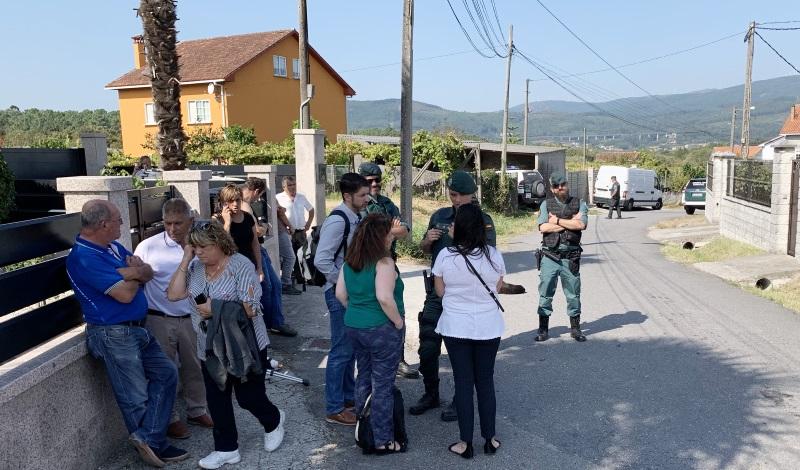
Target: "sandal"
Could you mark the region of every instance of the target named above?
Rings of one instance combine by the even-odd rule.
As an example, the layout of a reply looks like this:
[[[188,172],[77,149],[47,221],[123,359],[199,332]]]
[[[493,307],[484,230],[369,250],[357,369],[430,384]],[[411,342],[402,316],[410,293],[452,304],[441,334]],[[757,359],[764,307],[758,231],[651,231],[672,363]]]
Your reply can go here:
[[[384,455],[394,453],[401,453],[406,451],[405,447],[396,441],[392,441],[389,443],[387,443],[385,447],[381,448],[375,448],[375,455]]]

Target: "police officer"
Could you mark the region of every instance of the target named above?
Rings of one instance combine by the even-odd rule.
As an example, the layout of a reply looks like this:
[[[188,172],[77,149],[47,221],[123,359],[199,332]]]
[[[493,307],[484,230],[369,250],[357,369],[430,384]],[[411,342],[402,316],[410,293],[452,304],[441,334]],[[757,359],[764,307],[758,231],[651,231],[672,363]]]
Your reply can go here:
[[[427,293],[422,312],[419,313],[420,345],[419,349],[420,367],[426,392],[416,404],[410,407],[409,412],[413,415],[419,415],[430,409],[440,406],[439,391],[439,361],[442,339],[435,331],[442,309],[442,300],[433,289],[426,286]],[[425,236],[421,243],[423,251],[431,254],[433,266],[439,251],[454,244],[447,231],[454,221],[456,209],[461,205],[473,203],[473,195],[477,190],[477,186],[471,175],[460,170],[454,172],[447,182],[452,207],[448,207],[437,210],[431,216]],[[482,213],[487,233],[487,242],[492,246],[496,246],[496,236],[494,224],[490,216],[483,211]],[[450,404],[440,415],[443,421],[454,421],[458,418],[452,400]]]
[[[579,273],[581,248],[580,244],[582,231],[586,229],[588,220],[588,210],[584,201],[570,195],[567,180],[563,174],[555,173],[550,176],[552,195],[542,203],[538,220],[539,230],[543,235],[539,291],[540,296],[538,309],[539,323],[538,334],[534,341],[546,341],[549,337],[549,318],[553,311],[552,302],[560,277],[567,302],[567,312],[570,318],[570,331],[572,338],[580,342],[587,340],[580,328],[580,316],[581,312],[580,295],[581,282]]]
[[[370,162],[365,162],[360,165],[358,171],[370,183],[370,190],[366,207],[362,212],[362,218],[371,213],[380,213],[389,216],[393,221],[393,225],[391,231],[395,239],[391,246],[391,254],[393,259],[397,260],[396,245],[396,240],[408,236],[410,229],[407,223],[400,221],[400,212],[396,205],[387,197],[381,194],[382,171],[377,164]],[[401,352],[401,360],[398,367],[397,375],[403,377],[411,379],[415,379],[419,378],[419,372],[408,365]]]

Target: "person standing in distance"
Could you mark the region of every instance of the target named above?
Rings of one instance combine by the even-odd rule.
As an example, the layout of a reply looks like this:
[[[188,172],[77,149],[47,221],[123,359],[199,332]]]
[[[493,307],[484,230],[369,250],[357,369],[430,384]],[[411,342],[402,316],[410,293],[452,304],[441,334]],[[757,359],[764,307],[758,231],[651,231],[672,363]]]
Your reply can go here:
[[[563,174],[555,173],[549,177],[553,195],[541,204],[538,220],[539,230],[543,235],[540,274],[538,315],[539,319],[538,335],[534,338],[536,342],[546,341],[549,337],[549,318],[553,311],[552,302],[560,278],[567,303],[567,312],[570,318],[570,335],[577,341],[582,342],[586,340],[580,328],[581,303],[580,298],[581,281],[579,272],[581,248],[580,244],[582,232],[588,226],[588,210],[584,201],[570,195],[567,180]]]
[[[396,262],[397,258],[396,245],[396,240],[404,238],[408,236],[410,232],[408,224],[400,220],[400,212],[398,208],[391,199],[381,194],[382,171],[377,164],[370,162],[365,162],[360,165],[358,171],[369,182],[370,186],[369,198],[365,209],[362,213],[362,217],[372,213],[378,213],[386,215],[392,220],[392,224],[391,233],[394,239],[390,249],[392,259]],[[419,372],[408,365],[404,358],[404,347],[403,350],[397,372],[399,376],[411,379],[415,379],[419,378]],[[403,345],[405,342],[405,337],[403,337]]]
[[[620,195],[620,185],[617,180],[616,176],[611,176],[611,183],[610,194],[611,200],[609,204],[609,210],[607,218],[611,220],[615,207],[617,212],[617,218],[621,220]]]
[[[419,370],[423,377],[425,393],[408,411],[413,415],[420,415],[426,411],[440,406],[439,391],[439,357],[441,353],[442,337],[435,331],[442,312],[442,301],[433,288],[426,287],[426,297],[423,308],[419,315],[419,326],[420,344],[419,349],[420,365]],[[448,231],[455,219],[456,210],[463,205],[473,203],[473,195],[477,190],[477,186],[471,175],[464,171],[456,170],[447,181],[452,206],[437,210],[431,216],[425,236],[420,244],[423,251],[431,254],[431,267],[435,264],[438,254],[445,248],[453,246],[453,240]],[[481,211],[485,229],[487,244],[494,247],[496,243],[496,234],[493,221],[489,215]],[[458,418],[453,400],[441,414],[442,421],[454,421]]]
[[[307,238],[306,234],[314,220],[314,210],[313,206],[303,194],[297,192],[297,184],[294,176],[284,176],[282,184],[284,191],[276,195],[276,199],[279,205],[285,209],[285,216],[288,223],[287,228],[287,232],[291,239],[291,247],[294,254],[299,248],[307,243]],[[286,270],[282,268],[282,293],[290,295],[296,295],[301,292],[292,287],[291,278],[293,270],[293,264],[291,269]],[[306,210],[308,214],[306,217]]]

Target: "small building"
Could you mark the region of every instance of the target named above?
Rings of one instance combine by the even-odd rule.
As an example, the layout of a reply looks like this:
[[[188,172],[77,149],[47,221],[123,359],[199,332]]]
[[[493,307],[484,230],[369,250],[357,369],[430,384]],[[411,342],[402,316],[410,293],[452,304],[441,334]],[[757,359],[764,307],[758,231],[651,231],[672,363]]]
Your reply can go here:
[[[294,122],[299,119],[300,98],[299,87],[299,36],[296,30],[281,30],[178,42],[177,48],[181,86],[181,108],[183,126],[188,135],[198,130],[218,130],[233,125],[254,128],[258,141],[281,141],[289,136]],[[142,154],[149,135],[158,133],[142,36],[134,36],[133,40],[134,68],[106,85],[105,89],[118,91],[123,151],[130,155]],[[331,137],[347,130],[346,99],[356,93],[344,80],[313,48],[309,47],[310,81],[315,86],[315,95],[311,102],[312,116]]]

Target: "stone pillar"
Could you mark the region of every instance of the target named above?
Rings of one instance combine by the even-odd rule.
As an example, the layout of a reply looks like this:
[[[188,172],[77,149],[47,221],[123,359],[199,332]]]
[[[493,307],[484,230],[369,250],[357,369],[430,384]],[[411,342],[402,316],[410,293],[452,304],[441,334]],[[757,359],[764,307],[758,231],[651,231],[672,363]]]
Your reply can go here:
[[[591,167],[586,170],[587,178],[588,204],[593,206],[594,202],[594,190],[595,182],[594,171]]]
[[[244,165],[244,171],[248,177],[256,177],[265,180],[266,184],[265,198],[268,202],[269,211],[267,221],[271,227],[271,233],[266,237],[263,245],[269,255],[272,266],[276,273],[280,273],[280,259],[277,232],[278,228],[275,196],[278,192],[276,186],[276,174],[278,170],[275,165]]]
[[[772,191],[770,214],[770,232],[771,246],[770,251],[777,253],[784,254],[788,253],[790,199],[791,191],[791,173],[795,150],[794,147],[775,147],[773,160]]]
[[[84,149],[86,166],[86,172],[87,176],[95,176],[100,175],[101,170],[107,164],[107,140],[105,135],[100,133],[80,133],[81,145]]]
[[[199,219],[209,219],[211,216],[211,209],[209,189],[209,182],[212,172],[209,170],[173,170],[163,172],[162,177],[165,182],[174,187],[176,196],[185,199],[196,212]]]
[[[324,145],[325,131],[316,129],[293,129],[295,144],[296,174],[298,192],[303,193],[314,207],[315,219],[311,226],[321,226],[327,214],[325,203],[325,162]]]
[[[130,219],[128,190],[133,189],[131,176],[79,176],[77,177],[62,177],[56,179],[57,190],[64,194],[66,213],[80,212],[84,203],[93,199],[100,199],[110,201],[119,209],[122,218],[121,235],[118,241],[128,249],[132,251],[132,242],[130,232]]]
[[[711,191],[707,192],[706,198],[705,215],[706,220],[711,223],[715,223],[719,222],[720,216],[720,209],[722,200],[726,193],[727,183],[727,167],[728,157],[712,155],[713,187]]]

